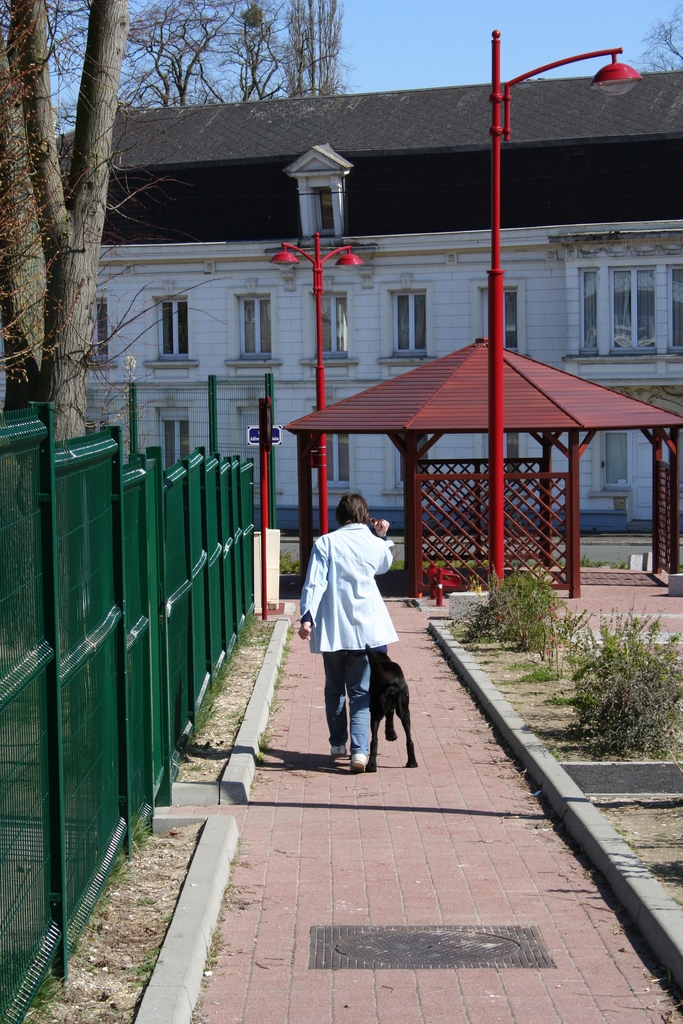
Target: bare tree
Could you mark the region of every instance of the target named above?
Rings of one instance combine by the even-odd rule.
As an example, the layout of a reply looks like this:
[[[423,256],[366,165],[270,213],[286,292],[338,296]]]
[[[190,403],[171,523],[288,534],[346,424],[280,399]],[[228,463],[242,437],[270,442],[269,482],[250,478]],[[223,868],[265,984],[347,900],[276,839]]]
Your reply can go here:
[[[123,70],[122,100],[128,105],[165,106],[272,98],[279,95],[330,95],[345,90],[347,67],[342,60],[342,26],[343,8],[339,0],[227,0],[158,0],[142,7],[132,20],[128,47]],[[83,0],[61,0],[72,4]]]
[[[676,70],[683,67],[683,5],[678,4],[674,9],[668,20],[660,20],[653,22],[643,41],[647,46],[640,59],[641,69],[648,71],[663,71]]]
[[[223,65],[230,46],[230,36],[235,9],[232,3],[213,3],[208,0],[164,0],[142,8],[132,20],[122,79],[122,101],[131,105],[154,106],[170,106],[223,101],[227,97],[223,83]]]
[[[33,362],[37,365],[40,354],[37,397],[55,402],[57,436],[62,438],[81,433],[85,422],[87,373],[91,352],[99,257],[105,216],[114,119],[116,114],[120,73],[128,28],[128,0],[90,0],[74,132],[67,161],[60,161],[51,88],[49,20],[46,0],[8,0],[5,38],[0,41],[3,58],[0,77],[4,74],[0,113],[0,148],[4,186],[15,197],[11,210],[3,209],[4,235],[13,245],[13,260],[0,264],[3,315],[7,311],[16,336],[10,343],[15,377],[31,383]],[[10,168],[17,170],[13,181]]]
[[[252,2],[237,15],[229,62],[226,67],[227,75],[234,74],[237,80],[231,91],[232,98],[238,100],[269,99],[282,93],[284,88],[282,63],[283,51],[279,22],[283,3],[263,3]]]
[[[285,60],[288,96],[304,96],[333,95],[346,90],[348,68],[342,59],[342,31],[343,5],[336,0],[289,0],[287,19],[287,39],[285,45]]]
[[[167,106],[269,98],[283,93],[282,42],[284,0],[249,0],[246,4],[231,0],[227,3],[213,3],[208,0],[161,0],[142,8],[132,21],[127,55],[124,62],[122,96],[124,103],[147,106]]]

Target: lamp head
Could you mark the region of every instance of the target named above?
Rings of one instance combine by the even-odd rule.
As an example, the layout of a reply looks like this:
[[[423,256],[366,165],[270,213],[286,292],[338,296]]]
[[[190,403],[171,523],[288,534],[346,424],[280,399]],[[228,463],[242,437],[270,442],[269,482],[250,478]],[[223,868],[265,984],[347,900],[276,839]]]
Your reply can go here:
[[[274,255],[270,260],[271,263],[282,264],[298,264],[298,259],[295,254],[287,250],[282,250],[274,254]]]
[[[346,252],[339,257],[336,261],[336,266],[357,266],[363,264],[363,260],[355,254],[351,252]]]
[[[632,67],[624,63],[618,62],[614,58],[611,63],[606,65],[597,72],[591,83],[591,87],[596,89],[607,95],[622,95],[630,91],[641,80],[641,75]]]

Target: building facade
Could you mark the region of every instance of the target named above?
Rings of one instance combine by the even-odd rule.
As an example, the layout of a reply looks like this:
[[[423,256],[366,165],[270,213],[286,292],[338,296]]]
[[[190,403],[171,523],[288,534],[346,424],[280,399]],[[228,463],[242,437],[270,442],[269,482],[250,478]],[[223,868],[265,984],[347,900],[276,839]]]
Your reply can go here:
[[[325,266],[323,328],[328,405],[487,334],[488,203],[487,87],[463,88],[145,112],[121,131],[114,197],[131,196],[110,219],[96,312],[93,381],[100,387],[127,379],[170,384],[274,372],[277,422],[286,423],[314,409],[315,321],[310,264],[281,269],[268,261],[284,239],[308,246],[317,229],[326,245],[351,244],[364,261],[360,267]],[[622,98],[593,97],[584,79],[532,83],[515,95],[512,123],[520,128],[503,161],[502,264],[505,270],[505,344],[523,354],[683,414],[683,205],[678,184],[682,137],[677,112],[683,73],[646,75],[643,86]],[[651,517],[650,444],[635,431],[597,435],[582,462],[582,526],[586,529],[620,529]],[[402,466],[388,439],[338,435],[327,440],[330,505],[344,489],[361,489],[375,511],[402,525]],[[155,409],[168,462],[194,446],[191,418],[179,403]],[[278,456],[279,526],[297,527],[295,441],[287,435]],[[485,456],[485,436],[440,441],[434,455]],[[229,413],[240,432],[256,420],[252,401],[233,405]],[[508,435],[508,455],[534,455],[532,439]],[[546,126],[558,103],[564,111],[561,136]]]

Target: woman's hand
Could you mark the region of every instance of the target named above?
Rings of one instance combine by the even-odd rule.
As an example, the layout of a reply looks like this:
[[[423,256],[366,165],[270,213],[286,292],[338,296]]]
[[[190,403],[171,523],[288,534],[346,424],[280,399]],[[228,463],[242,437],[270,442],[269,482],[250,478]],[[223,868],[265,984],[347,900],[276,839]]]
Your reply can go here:
[[[375,532],[378,537],[383,538],[387,535],[389,529],[390,523],[386,520],[373,520],[372,523]]]
[[[298,633],[299,637],[303,640],[308,641],[310,640],[312,627],[310,622],[303,622],[300,626]]]

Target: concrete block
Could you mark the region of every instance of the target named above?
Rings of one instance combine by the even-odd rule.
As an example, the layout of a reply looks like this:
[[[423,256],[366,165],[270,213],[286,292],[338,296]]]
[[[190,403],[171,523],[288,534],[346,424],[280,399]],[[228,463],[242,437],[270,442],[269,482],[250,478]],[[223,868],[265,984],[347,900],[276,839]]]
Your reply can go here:
[[[677,573],[675,574],[670,574],[668,578],[668,592],[670,596],[676,596],[678,597],[683,596],[683,573]]]
[[[628,562],[628,568],[631,570],[653,572],[653,552],[646,552],[629,555]]]
[[[172,798],[173,806],[205,806],[218,805],[220,792],[218,782],[175,782],[172,787]]]
[[[170,807],[166,808],[157,806],[155,810],[152,822],[152,829],[154,834],[159,834],[168,832],[173,829],[183,827],[189,825],[201,824],[207,820],[207,815],[198,814],[174,815],[170,813]]]
[[[470,619],[476,614],[480,607],[488,602],[488,593],[486,592],[480,594],[475,592],[462,592],[449,594],[449,614],[454,621],[462,621]]]

